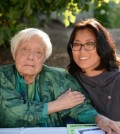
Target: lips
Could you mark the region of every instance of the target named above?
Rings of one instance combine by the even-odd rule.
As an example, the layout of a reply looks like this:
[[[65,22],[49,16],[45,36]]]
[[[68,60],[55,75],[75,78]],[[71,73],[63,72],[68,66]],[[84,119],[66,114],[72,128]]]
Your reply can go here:
[[[23,66],[30,67],[35,67],[35,65],[25,65]]]
[[[87,57],[80,57],[80,60],[87,60],[89,58]]]

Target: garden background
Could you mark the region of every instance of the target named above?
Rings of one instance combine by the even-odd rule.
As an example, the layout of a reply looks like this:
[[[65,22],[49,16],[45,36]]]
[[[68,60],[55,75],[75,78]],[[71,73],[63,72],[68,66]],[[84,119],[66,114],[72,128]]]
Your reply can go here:
[[[120,52],[120,1],[118,0],[63,0],[41,0],[43,1],[35,0],[37,1],[31,0],[26,1],[22,0],[4,0],[0,1],[0,65],[6,64],[14,62],[11,55],[9,44],[10,39],[16,32],[27,27],[36,27],[41,29],[47,33],[50,37],[53,45],[53,52],[51,56],[45,63],[51,66],[62,67],[66,68],[67,64],[69,63],[69,59],[67,53],[67,44],[72,30],[75,23],[82,19],[89,18],[95,18],[99,21],[109,30],[113,37],[116,43],[118,52],[119,54]]]

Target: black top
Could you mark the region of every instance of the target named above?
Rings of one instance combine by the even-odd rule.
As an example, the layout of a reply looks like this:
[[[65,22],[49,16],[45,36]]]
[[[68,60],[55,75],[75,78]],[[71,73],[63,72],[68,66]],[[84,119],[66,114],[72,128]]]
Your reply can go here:
[[[96,109],[98,112],[107,117],[113,120],[120,121],[120,74],[119,70],[113,70],[115,71],[106,72],[101,74],[97,76],[91,77],[89,77],[81,73],[80,77],[78,78],[80,83],[85,89],[88,93],[91,99],[93,105]]]

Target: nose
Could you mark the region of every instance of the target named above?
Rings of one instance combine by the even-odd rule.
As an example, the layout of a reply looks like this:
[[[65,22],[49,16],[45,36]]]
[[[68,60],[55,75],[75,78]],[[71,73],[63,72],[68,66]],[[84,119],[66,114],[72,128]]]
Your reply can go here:
[[[84,50],[85,51],[84,45],[81,44],[80,47],[79,51],[83,51]]]
[[[29,52],[29,55],[28,53],[27,59],[33,61],[35,57],[35,56],[34,52]]]

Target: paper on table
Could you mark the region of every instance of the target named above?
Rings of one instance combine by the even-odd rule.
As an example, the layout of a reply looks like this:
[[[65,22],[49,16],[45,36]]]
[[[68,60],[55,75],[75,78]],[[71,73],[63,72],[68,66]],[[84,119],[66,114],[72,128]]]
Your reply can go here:
[[[104,134],[106,133],[99,128],[97,127],[87,127],[89,128],[76,129],[74,130],[75,134]]]
[[[96,124],[68,124],[67,126],[68,134],[105,134],[105,132],[99,128]],[[116,133],[111,133],[114,134]]]

